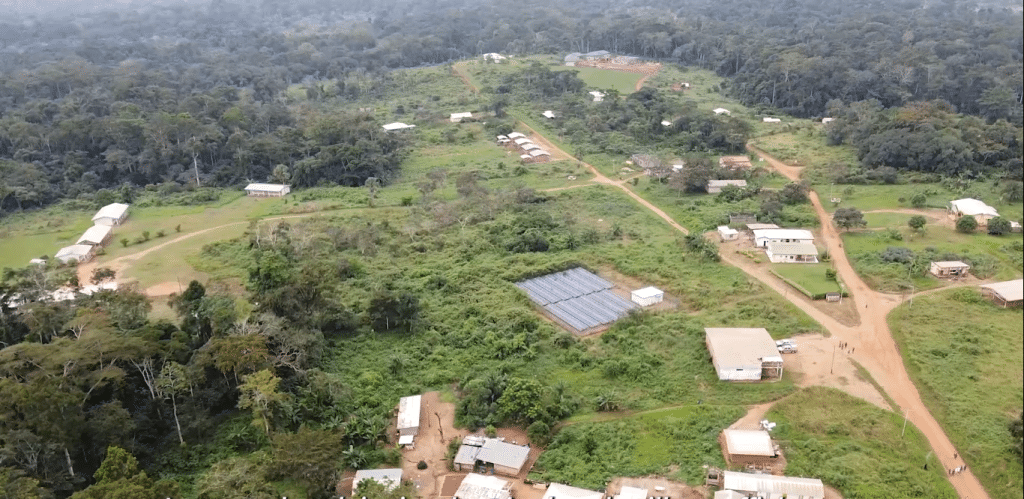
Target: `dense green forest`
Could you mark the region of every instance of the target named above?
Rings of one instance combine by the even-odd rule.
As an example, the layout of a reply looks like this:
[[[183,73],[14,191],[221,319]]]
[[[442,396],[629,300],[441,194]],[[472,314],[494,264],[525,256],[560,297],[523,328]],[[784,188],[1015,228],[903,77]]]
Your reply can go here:
[[[250,180],[268,180],[279,165],[295,173],[297,185],[360,184],[370,176],[386,181],[393,176],[400,157],[400,145],[385,139],[374,126],[351,123],[356,117],[324,119],[289,112],[283,92],[294,84],[313,99],[382,98],[395,83],[388,69],[445,63],[487,52],[560,54],[600,49],[713,70],[728,79],[719,90],[746,103],[804,117],[825,115],[831,102],[847,105],[872,98],[883,109],[923,100],[943,100],[957,112],[989,121],[1003,119],[1020,130],[1022,93],[1022,13],[964,2],[884,2],[838,3],[814,0],[647,2],[643,7],[597,0],[577,2],[526,2],[511,10],[506,3],[469,0],[433,1],[333,2],[301,1],[244,4],[227,1],[139,4],[120,10],[68,6],[68,11],[20,14],[12,8],[0,20],[0,212],[38,206],[106,188],[167,182],[234,185]],[[737,144],[720,141],[711,148],[737,149]],[[344,133],[322,129],[344,123]],[[1020,157],[1020,144],[1008,146]],[[883,163],[887,155],[870,155]]]

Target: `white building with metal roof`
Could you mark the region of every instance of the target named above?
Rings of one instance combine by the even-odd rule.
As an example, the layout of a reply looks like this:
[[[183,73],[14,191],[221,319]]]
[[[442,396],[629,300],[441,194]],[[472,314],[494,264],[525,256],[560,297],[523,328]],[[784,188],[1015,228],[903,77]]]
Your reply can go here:
[[[94,257],[95,246],[84,244],[77,244],[62,248],[56,253],[55,258],[63,263],[72,263],[70,262],[82,263],[90,261]]]
[[[725,186],[733,186],[742,188],[747,186],[747,180],[737,179],[735,180],[709,180],[706,189],[709,194],[720,193]]]
[[[814,237],[810,231],[801,229],[761,229],[757,230],[752,230],[756,246],[762,247],[766,247],[768,242],[795,243],[813,243]]]
[[[721,488],[746,494],[746,497],[755,497],[761,499],[825,499],[824,484],[818,479],[791,477],[724,471]]]
[[[517,476],[525,465],[529,456],[530,447],[511,444],[495,438],[470,437],[465,437],[454,459],[456,471],[472,470],[479,466],[490,469],[495,473],[511,476]]]
[[[397,428],[399,435],[406,436],[414,435],[418,434],[421,418],[421,407],[422,395],[416,395],[401,398],[399,404],[399,410],[397,418]]]
[[[971,265],[961,261],[933,261],[930,265],[930,273],[935,276],[940,278],[947,277],[958,277],[967,276]]]
[[[996,303],[1004,307],[1011,306],[1020,306],[1024,301],[1024,279],[1017,279],[1015,280],[983,285],[980,286],[983,294],[991,299]]]
[[[726,450],[730,456],[744,457],[748,456],[757,457],[775,457],[777,454],[769,433],[763,430],[742,430],[724,429],[723,434]]]
[[[727,226],[718,226],[717,229],[718,232],[722,241],[729,241],[738,239],[739,235],[738,231]]]
[[[389,123],[382,126],[385,131],[394,131],[408,129],[417,127],[414,125],[407,124],[400,122],[396,122],[392,123]]]
[[[713,364],[720,380],[731,381],[758,381],[764,377],[773,378],[781,378],[783,370],[783,360],[774,341],[765,328],[705,328],[707,345],[712,357]]]
[[[120,203],[112,203],[101,208],[92,218],[93,223],[99,225],[116,226],[121,224],[128,216],[129,205]]]
[[[602,92],[598,91],[592,91],[588,93],[593,97],[593,101],[596,102],[602,102],[606,94]]]
[[[650,286],[643,288],[631,291],[631,301],[642,306],[649,306],[663,301],[664,297],[664,292],[656,287]]]
[[[248,196],[257,197],[282,197],[290,192],[290,186],[281,184],[255,183],[251,183],[244,188]]]
[[[721,115],[723,114],[731,116],[731,112],[727,109],[723,108],[717,108],[712,111],[717,115]]]
[[[818,250],[812,243],[802,242],[789,243],[769,241],[766,245],[765,250],[766,255],[771,262],[776,263],[818,263]]]
[[[472,118],[472,112],[461,112],[459,113],[451,113],[450,118],[450,122],[455,123],[461,123],[464,119],[468,119]]]
[[[962,199],[950,201],[948,208],[950,215],[957,219],[963,216],[973,216],[977,220],[978,224],[983,226],[987,225],[989,220],[999,216],[996,209],[979,200],[971,198]]]
[[[402,468],[390,469],[357,470],[353,482],[353,494],[363,480],[373,480],[385,486],[387,490],[391,490],[399,486],[401,483],[403,472]]]
[[[108,225],[94,225],[85,231],[75,244],[85,244],[95,246],[103,246],[109,241],[113,234],[113,227]]]
[[[544,495],[542,499],[604,499],[604,493],[580,488],[557,483],[551,483]]]
[[[482,475],[474,473],[466,475],[454,495],[454,499],[511,499],[511,485],[508,481],[492,476]]]

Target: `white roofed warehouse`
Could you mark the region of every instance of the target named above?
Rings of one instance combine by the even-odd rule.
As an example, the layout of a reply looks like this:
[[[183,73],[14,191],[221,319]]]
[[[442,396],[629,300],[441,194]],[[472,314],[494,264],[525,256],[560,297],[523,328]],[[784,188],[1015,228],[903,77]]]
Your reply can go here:
[[[399,412],[397,418],[397,432],[402,436],[418,434],[421,417],[421,407],[422,395],[415,395],[401,398],[399,404]]]
[[[762,328],[705,328],[707,345],[716,371],[720,380],[729,381],[758,381],[764,378],[781,378],[783,371],[783,361],[776,344],[766,329]]]
[[[1015,280],[983,285],[980,287],[983,295],[989,298],[998,305],[1005,308],[1011,306],[1021,306],[1024,301],[1024,279],[1017,279]]]
[[[93,223],[97,225],[117,226],[124,222],[128,215],[129,204],[113,203],[102,207],[92,218]]]
[[[803,478],[723,471],[721,487],[724,490],[729,490],[743,493],[747,497],[770,499],[824,499],[825,495],[824,486],[820,479]]]
[[[86,231],[78,240],[75,244],[86,244],[94,246],[104,246],[109,242],[113,235],[112,226],[106,225],[95,225],[86,230]]]
[[[87,244],[75,244],[77,245],[68,246],[63,248],[56,253],[55,258],[63,263],[82,263],[90,261],[94,256],[95,247]]]
[[[244,189],[249,197],[282,197],[286,195],[290,192],[290,186],[281,184],[251,183]]]
[[[979,226],[987,226],[989,220],[999,216],[996,209],[979,200],[971,198],[965,198],[956,200],[950,201],[948,209],[950,216],[955,220],[965,216],[973,216],[977,221]]]

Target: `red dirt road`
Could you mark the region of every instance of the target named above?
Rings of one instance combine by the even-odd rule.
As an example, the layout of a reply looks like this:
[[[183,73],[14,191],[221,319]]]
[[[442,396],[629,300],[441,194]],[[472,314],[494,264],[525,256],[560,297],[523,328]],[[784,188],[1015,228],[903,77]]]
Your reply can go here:
[[[897,346],[892,338],[886,319],[887,315],[901,303],[901,297],[877,292],[869,288],[854,270],[842,248],[842,240],[814,191],[809,196],[821,223],[823,240],[827,246],[839,275],[849,288],[859,310],[863,304],[861,326],[847,327],[795,300],[791,301],[824,325],[838,338],[849,343],[854,350],[853,358],[867,369],[913,424],[924,434],[933,450],[947,470],[964,465],[963,459],[953,459],[954,453],[958,452],[941,427],[923,403],[916,387],[910,379]],[[967,471],[948,478],[961,497],[976,499],[989,498],[987,493],[973,474]],[[797,180],[801,169],[780,162],[754,146],[747,146],[787,178]]]

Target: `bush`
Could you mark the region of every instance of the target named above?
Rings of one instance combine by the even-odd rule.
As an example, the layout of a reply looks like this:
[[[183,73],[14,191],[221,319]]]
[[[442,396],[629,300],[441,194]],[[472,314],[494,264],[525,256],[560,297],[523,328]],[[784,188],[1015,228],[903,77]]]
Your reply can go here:
[[[130,241],[129,240],[128,238],[124,238],[120,239],[120,242],[124,248],[128,246]]]
[[[834,269],[826,269],[825,272],[826,278],[833,281],[837,280],[837,271]]]
[[[142,239],[145,241],[149,241],[150,239],[150,232],[148,231],[143,231],[142,234]]]
[[[921,208],[925,206],[927,201],[927,196],[923,193],[918,193],[911,197],[910,201],[912,206],[915,208]]]
[[[987,227],[988,234],[999,236],[1011,232],[1011,222],[1005,218],[1001,217],[995,217],[990,220]]]
[[[978,227],[977,220],[972,216],[962,216],[956,223],[956,231],[967,234],[975,232]]]
[[[417,465],[417,469],[420,470],[424,470],[428,468],[427,464],[424,460],[420,460]]]
[[[488,425],[485,430],[485,434],[489,437],[493,438],[497,435],[495,426],[493,425]]]
[[[156,233],[156,237],[159,238],[165,237],[165,231],[163,230],[158,230]]]

